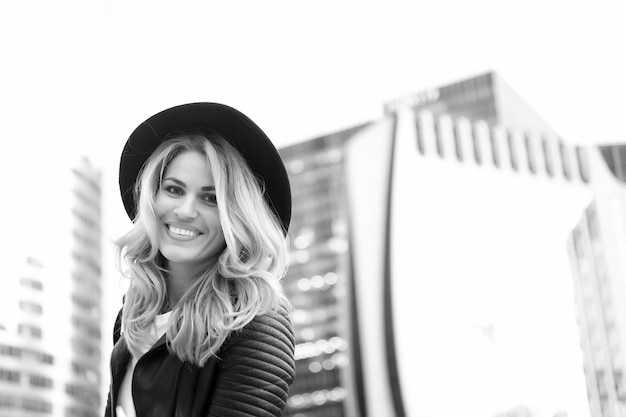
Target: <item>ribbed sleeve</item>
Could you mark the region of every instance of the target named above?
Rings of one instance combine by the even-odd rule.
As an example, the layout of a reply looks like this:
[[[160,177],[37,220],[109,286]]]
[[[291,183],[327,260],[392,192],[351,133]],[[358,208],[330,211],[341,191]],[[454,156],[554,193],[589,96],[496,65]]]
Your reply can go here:
[[[279,310],[257,317],[240,331],[232,335],[221,350],[220,354],[219,375],[217,379],[208,417],[276,417],[281,415],[286,403],[289,387],[295,378],[294,338],[292,325],[285,310]]]

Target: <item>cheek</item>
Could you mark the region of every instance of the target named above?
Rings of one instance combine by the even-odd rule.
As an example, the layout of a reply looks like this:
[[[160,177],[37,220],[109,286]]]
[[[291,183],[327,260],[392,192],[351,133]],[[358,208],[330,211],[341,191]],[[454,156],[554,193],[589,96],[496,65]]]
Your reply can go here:
[[[222,228],[219,214],[219,210],[216,208],[211,208],[211,209],[200,213],[203,221],[208,228],[216,231],[223,235]]]
[[[155,199],[154,210],[157,215],[158,215],[161,213],[163,205],[163,200],[159,193],[158,192]]]
[[[225,237],[224,236],[223,232],[220,232],[216,240],[219,242],[219,245],[222,249],[226,247]]]
[[[224,233],[218,218],[216,223],[215,224],[215,231],[214,244],[219,247],[224,248],[226,245],[225,240]]]
[[[169,211],[171,211],[172,207],[171,201],[165,197],[163,197],[161,193],[158,193],[155,199],[154,210],[157,217],[158,218],[162,217],[165,214]]]
[[[224,247],[225,245],[225,239],[223,231],[220,225],[215,228],[214,243],[217,246]]]

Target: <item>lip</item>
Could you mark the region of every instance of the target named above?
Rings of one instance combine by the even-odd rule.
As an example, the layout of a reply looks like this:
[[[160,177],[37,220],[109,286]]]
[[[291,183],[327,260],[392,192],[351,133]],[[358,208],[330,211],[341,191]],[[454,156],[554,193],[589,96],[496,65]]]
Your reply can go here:
[[[164,225],[166,234],[171,238],[178,241],[190,241],[195,239],[203,235],[203,232],[196,228],[190,225],[186,225],[174,223],[165,223]],[[183,233],[176,233],[173,229],[178,229]],[[188,233],[194,233],[192,234],[186,234]]]

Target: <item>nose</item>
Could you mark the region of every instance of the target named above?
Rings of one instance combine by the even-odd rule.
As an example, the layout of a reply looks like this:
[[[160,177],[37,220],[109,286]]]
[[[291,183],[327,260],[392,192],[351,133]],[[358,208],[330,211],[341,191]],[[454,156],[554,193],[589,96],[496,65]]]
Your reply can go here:
[[[196,206],[196,202],[194,197],[189,195],[179,201],[179,204],[175,207],[173,211],[175,215],[176,215],[180,218],[187,219],[192,219],[198,216],[198,212]]]

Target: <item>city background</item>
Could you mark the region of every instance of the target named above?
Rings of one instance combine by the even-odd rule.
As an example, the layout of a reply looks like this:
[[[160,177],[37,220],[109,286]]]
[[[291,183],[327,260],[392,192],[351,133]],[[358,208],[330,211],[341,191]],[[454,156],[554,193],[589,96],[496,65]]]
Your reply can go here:
[[[5,222],[2,257],[7,269],[0,296],[0,416],[101,416],[108,388],[111,330],[125,286],[114,266],[111,241],[130,226],[117,193],[117,163],[123,143],[139,121],[166,107],[190,101],[215,101],[233,105],[251,116],[276,143],[286,161],[294,192],[292,263],[284,285],[294,305],[298,372],[285,415],[304,416],[615,416],[626,415],[623,365],[626,337],[623,251],[626,243],[621,104],[626,93],[625,69],[619,50],[625,35],[618,2],[355,2],[238,2],[228,5],[194,2],[124,2],[105,0],[87,3],[79,1],[4,3],[0,6],[3,64],[0,83],[5,162],[0,169],[8,186],[1,212]]]

